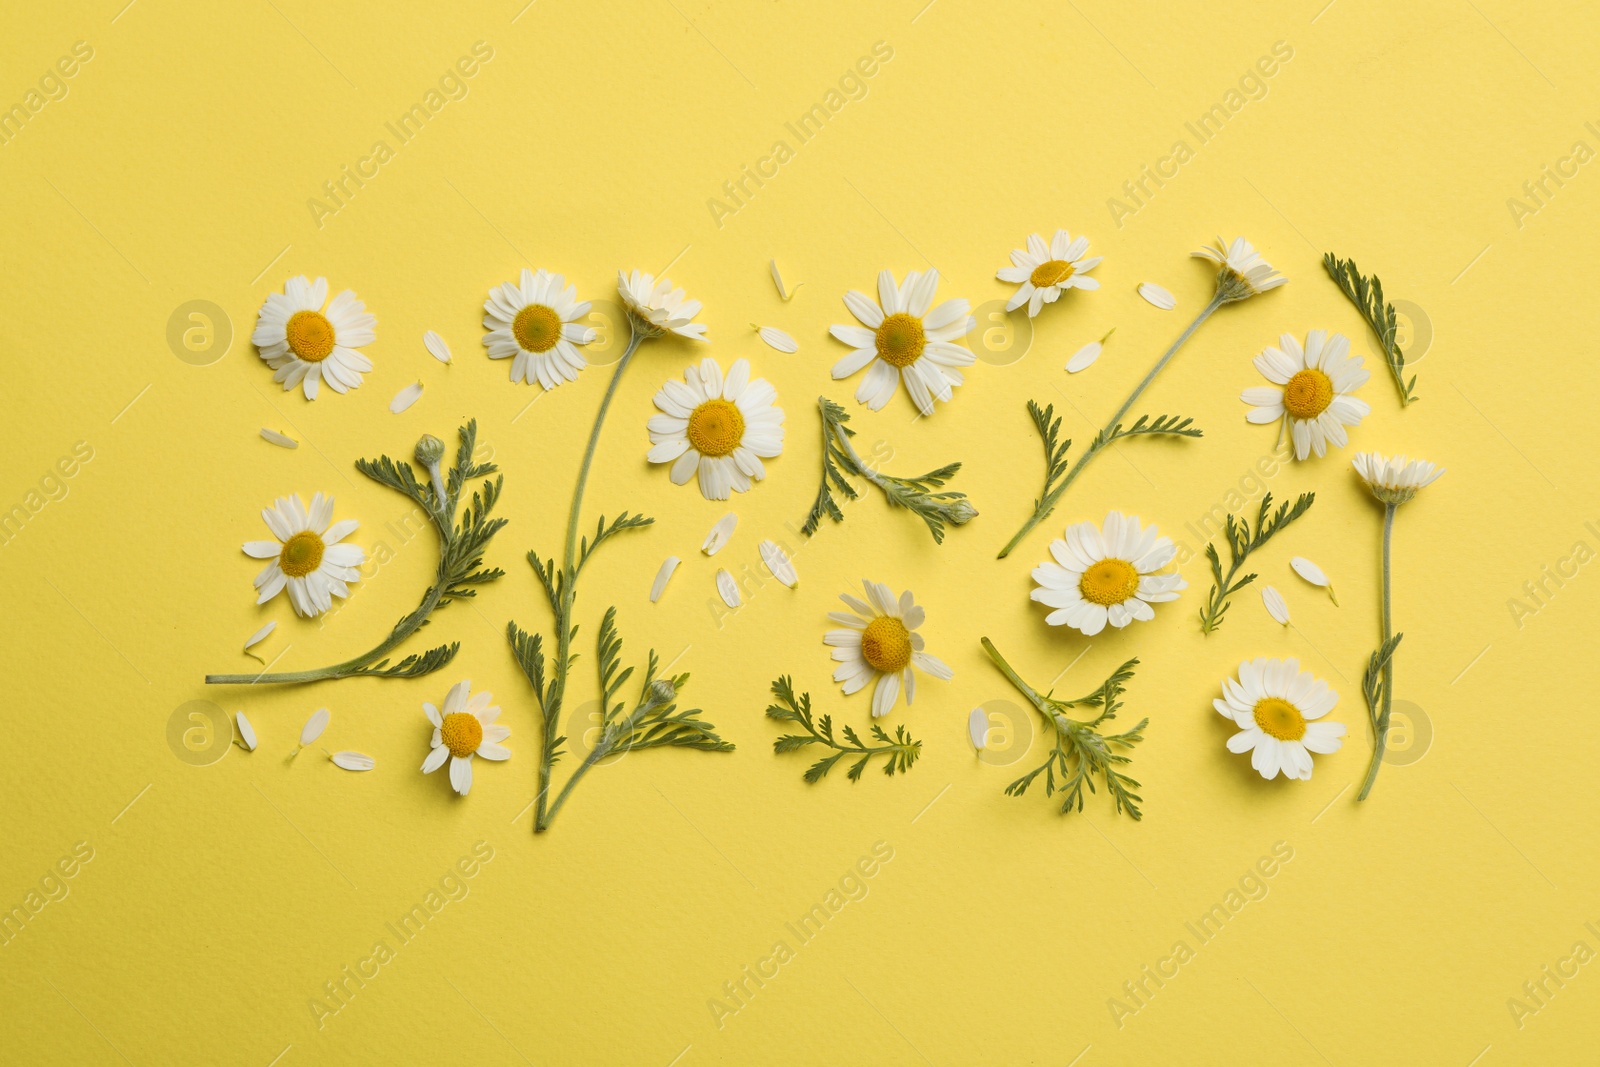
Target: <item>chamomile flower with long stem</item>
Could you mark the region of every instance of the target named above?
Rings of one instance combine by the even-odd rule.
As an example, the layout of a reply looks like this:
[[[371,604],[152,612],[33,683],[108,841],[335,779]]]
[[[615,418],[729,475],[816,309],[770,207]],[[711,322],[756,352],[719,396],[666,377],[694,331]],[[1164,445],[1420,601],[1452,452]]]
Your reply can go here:
[[[434,728],[429,753],[421,766],[422,773],[431,773],[450,761],[449,781],[456,794],[467,795],[472,785],[472,763],[475,756],[497,761],[509,760],[512,752],[502,744],[510,735],[510,728],[497,722],[501,708],[490,703],[492,696],[487,692],[471,693],[469,680],[462,680],[449,690],[441,710],[431,703],[423,703],[424,713]]]
[[[1073,238],[1067,230],[1058,228],[1048,245],[1038,233],[1028,236],[1025,249],[1014,250],[1010,255],[1011,265],[996,273],[1000,280],[1020,285],[1005,306],[1011,312],[1026,304],[1029,318],[1037,317],[1044,304],[1053,303],[1065,292],[1074,288],[1088,290],[1100,288],[1098,280],[1088,277],[1088,273],[1102,261],[1102,257],[1088,257],[1089,239],[1083,235]]]
[[[1404,456],[1386,457],[1376,453],[1358,453],[1353,462],[1354,468],[1373,495],[1384,507],[1382,538],[1382,589],[1379,648],[1370,656],[1363,680],[1363,689],[1374,739],[1373,755],[1357,800],[1364,800],[1372,789],[1384,755],[1390,722],[1394,680],[1394,654],[1404,634],[1393,632],[1391,604],[1391,548],[1394,519],[1399,507],[1413,499],[1419,491],[1437,480],[1446,471],[1427,461]]]
[[[1052,424],[1046,409],[1030,401],[1027,407],[1044,442],[1047,468],[1044,487],[1029,518],[998,554],[1003,559],[1049,514],[1090,461],[1114,441],[1137,436],[1201,437],[1201,431],[1191,426],[1192,418],[1162,415],[1153,419],[1142,415],[1129,427],[1122,423],[1136,402],[1204,322],[1224,304],[1240,302],[1284,284],[1287,280],[1260,256],[1244,238],[1236,238],[1231,245],[1224,245],[1219,237],[1216,247],[1206,247],[1192,254],[1217,265],[1214,295],[1149,371],[1070,467],[1066,458],[1072,441],[1058,442],[1059,418]]]
[[[1295,458],[1302,461],[1312,454],[1324,456],[1329,444],[1343,448],[1347,443],[1346,427],[1355,427],[1370,411],[1370,405],[1352,394],[1371,377],[1360,356],[1350,357],[1350,340],[1337,332],[1330,337],[1324,330],[1308,332],[1304,348],[1292,334],[1281,334],[1278,346],[1269,346],[1253,360],[1255,366],[1273,385],[1245,389],[1240,400],[1253,406],[1246,419],[1253,424],[1280,422],[1292,439]]]
[[[320,276],[313,282],[302,275],[287,280],[283,294],[268,294],[251,338],[261,357],[274,371],[274,379],[287,391],[300,384],[307,400],[316,399],[322,381],[339,394],[362,385],[362,375],[372,369],[372,362],[358,349],[375,341],[375,319],[351,290],[343,290],[328,301],[328,280]]]
[[[1312,754],[1330,754],[1340,749],[1346,730],[1344,723],[1320,721],[1337,705],[1338,695],[1327,683],[1300,669],[1298,659],[1270,659],[1262,657],[1240,663],[1236,677],[1223,680],[1224,697],[1212,700],[1216,711],[1240,728],[1226,743],[1230,753],[1252,752],[1252,767],[1268,781],[1281,774],[1288,780],[1309,780],[1313,772]]]
[[[517,283],[505,283],[489,291],[482,325],[489,331],[483,338],[490,359],[512,359],[510,381],[537,382],[547,391],[576,378],[587,364],[577,346],[589,344],[597,334],[594,328],[581,324],[592,308],[589,301],[578,301],[576,286],[567,285],[564,276],[541,269],[534,271],[524,268]]]
[[[725,376],[716,360],[707,358],[685,370],[683,382],[668,380],[653,400],[661,413],[650,418],[647,426],[652,446],[646,457],[653,464],[671,463],[670,479],[679,486],[698,476],[700,490],[707,500],[728,500],[731,492],[745,492],[766,475],[762,460],[774,458],[782,452],[784,411],[775,405],[776,389],[764,378],[751,379],[749,360],[737,359]]]
[[[359,546],[342,542],[360,526],[353,518],[333,522],[334,499],[317,492],[308,507],[297,494],[278,498],[273,506],[263,509],[261,515],[275,540],[247,541],[242,548],[248,556],[269,561],[255,579],[258,606],[286,591],[296,615],[314,617],[331,609],[333,597],[349,597],[348,583],[359,581],[359,568],[366,556]]]
[[[1107,624],[1120,629],[1134,622],[1154,619],[1152,604],[1173,601],[1188,584],[1181,574],[1159,573],[1172,561],[1177,549],[1170,538],[1159,536],[1156,526],[1144,527],[1138,517],[1111,511],[1101,527],[1087,521],[1066,527],[1066,537],[1050,544],[1053,561],[1042,562],[1031,574],[1038,584],[1029,597],[1054,609],[1046,618],[1047,625],[1067,625],[1091,637],[1101,632]]]
[[[865,600],[846,593],[839,596],[851,612],[829,612],[829,619],[844,627],[828,631],[823,641],[833,648],[832,658],[840,663],[833,676],[848,696],[875,682],[871,711],[875,719],[891,711],[903,687],[908,707],[915,696],[915,668],[946,682],[954,676],[949,666],[925,651],[925,639],[916,632],[927,616],[909,589],[896,596],[886,584],[863,581]]]
[[[977,327],[967,299],[950,299],[934,307],[933,301],[939,280],[937,269],[924,272],[911,271],[899,285],[888,270],[881,271],[878,280],[878,303],[854,289],[846,294],[843,301],[861,325],[836,324],[829,329],[832,336],[854,349],[832,367],[832,378],[843,379],[867,369],[855,393],[857,401],[876,411],[887,405],[901,382],[923,416],[933,415],[936,401],[948,403],[964,378],[959,368],[973,364],[976,358],[970,350],[956,342]]]

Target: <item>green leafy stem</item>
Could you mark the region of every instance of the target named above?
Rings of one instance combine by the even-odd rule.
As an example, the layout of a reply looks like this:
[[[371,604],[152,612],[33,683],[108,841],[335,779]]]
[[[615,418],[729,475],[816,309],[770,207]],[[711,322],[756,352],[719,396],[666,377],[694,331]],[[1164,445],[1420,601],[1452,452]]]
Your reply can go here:
[[[418,607],[399,621],[379,646],[347,661],[323,668],[291,672],[206,675],[206,684],[297,684],[360,676],[414,679],[445,667],[459,651],[459,641],[408,655],[391,665],[388,656],[417,631],[426,626],[433,611],[456,600],[476,596],[476,587],[496,580],[505,573],[498,568],[483,568],[483,556],[495,534],[507,523],[504,518],[488,518],[500,496],[503,478],[487,479],[462,510],[459,523],[455,515],[467,481],[497,472],[496,464],[474,462],[476,423],[474,419],[458,429],[459,442],[455,464],[444,478],[437,467],[444,448],[436,439],[425,437],[417,448],[420,457],[431,444],[428,484],[420,483],[411,463],[382,456],[376,460],[358,460],[356,466],[364,475],[395,490],[422,507],[429,516],[439,538],[440,558],[434,582],[427,589]]]
[[[1367,707],[1374,740],[1373,753],[1367,774],[1356,798],[1363,801],[1370,793],[1383,760],[1391,717],[1391,708],[1394,683],[1394,656],[1403,634],[1392,632],[1391,595],[1391,553],[1392,531],[1397,505],[1386,503],[1382,540],[1382,591],[1380,648],[1370,655],[1363,679],[1363,693]]]
[[[1132,761],[1125,751],[1142,740],[1148,718],[1119,734],[1101,734],[1099,727],[1115,718],[1122,705],[1121,697],[1139,662],[1137,658],[1126,661],[1092,692],[1074,700],[1060,700],[1038,692],[1017,674],[986,636],[980,641],[987,654],[1016,689],[1030,701],[1050,730],[1054,741],[1044,763],[1008,785],[1005,794],[1020,797],[1041,774],[1045,775],[1046,796],[1062,791],[1061,813],[1083,809],[1084,790],[1095,792],[1095,775],[1099,776],[1119,813],[1126,811],[1134,820],[1142,819],[1141,796],[1135,791],[1141,784],[1118,770]],[[1100,707],[1100,714],[1091,720],[1069,718],[1064,712],[1075,707]]]
[[[1199,614],[1202,633],[1209,634],[1220,627],[1233,595],[1255,580],[1258,574],[1248,573],[1236,579],[1238,572],[1250,555],[1263,546],[1280,531],[1309,511],[1315,499],[1315,493],[1302,493],[1291,506],[1288,502],[1281,503],[1275,512],[1271,511],[1272,495],[1269,491],[1262,499],[1253,530],[1249,520],[1229,514],[1225,520],[1224,533],[1230,555],[1230,567],[1224,576],[1215,543],[1207,543],[1206,552],[1212,573],[1213,585],[1207,600]]]
[[[823,467],[820,488],[802,529],[807,536],[815,534],[824,515],[836,522],[843,522],[844,514],[834,495],[835,490],[852,500],[860,495],[845,474],[863,478],[882,492],[890,506],[908,509],[924,521],[937,544],[943,542],[946,524],[963,525],[978,514],[964,493],[942,489],[948,481],[961,468],[961,462],[955,462],[916,477],[900,477],[876,471],[865,463],[849,441],[856,433],[848,426],[849,416],[841,406],[824,397],[818,397],[823,431]]]
[[[912,738],[903,726],[897,726],[893,739],[876,723],[870,728],[873,739],[883,743],[876,745],[865,744],[850,725],[842,726],[843,742],[835,736],[830,715],[824,715],[814,722],[809,693],[795,694],[790,677],[785,675],[772,682],[771,690],[777,701],[766,708],[767,716],[777,721],[798,724],[805,734],[784,734],[774,742],[774,753],[782,754],[817,744],[833,750],[832,754],[821,758],[804,773],[806,782],[814,783],[825,777],[838,762],[847,757],[859,757],[849,768],[847,776],[851,782],[859,781],[873,756],[885,756],[884,773],[889,776],[909,770],[921,753],[921,742]]]
[[[1404,354],[1398,342],[1398,319],[1395,306],[1385,301],[1381,280],[1375,275],[1368,277],[1361,275],[1353,260],[1341,260],[1332,253],[1326,253],[1322,262],[1327,273],[1359,311],[1382,348],[1386,364],[1400,396],[1402,408],[1417,398],[1414,392],[1416,377],[1414,372],[1409,381],[1405,378],[1406,366]]]

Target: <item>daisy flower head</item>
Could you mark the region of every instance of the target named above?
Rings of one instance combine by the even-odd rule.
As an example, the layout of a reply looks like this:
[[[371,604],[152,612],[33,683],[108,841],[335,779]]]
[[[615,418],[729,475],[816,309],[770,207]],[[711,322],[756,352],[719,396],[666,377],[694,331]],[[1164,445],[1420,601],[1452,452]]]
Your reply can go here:
[[[901,380],[922,415],[933,415],[935,400],[950,402],[953,388],[965,380],[957,368],[975,363],[975,354],[954,342],[977,327],[967,299],[951,299],[933,308],[932,304],[939,278],[937,270],[910,272],[899,286],[886,269],[878,277],[878,303],[852,289],[842,299],[861,325],[833,324],[830,334],[855,349],[832,367],[832,378],[842,379],[868,368],[855,393],[857,401],[879,411],[891,400]]]
[[[618,288],[635,334],[641,339],[658,337],[670,332],[694,340],[707,341],[705,325],[692,322],[703,306],[699,300],[685,299],[685,290],[673,288],[669,278],[663,277],[658,281],[651,275],[635,270],[628,274],[618,271]]]
[[[873,717],[881,717],[893,709],[903,684],[908,707],[913,702],[915,690],[913,667],[945,682],[954,677],[950,667],[924,650],[926,642],[916,631],[925,620],[925,612],[908,589],[897,598],[887,585],[864,580],[865,601],[847,593],[839,597],[852,611],[829,613],[829,619],[845,627],[828,631],[823,641],[833,647],[832,658],[840,663],[833,676],[847,696],[876,681],[871,710]]]
[[[1327,683],[1300,669],[1298,660],[1262,658],[1241,662],[1237,677],[1223,680],[1224,699],[1213,699],[1214,708],[1241,729],[1227,741],[1228,750],[1237,754],[1252,750],[1252,766],[1264,779],[1273,779],[1281,772],[1286,779],[1310,780],[1312,773],[1311,753],[1328,754],[1339,750],[1347,728],[1343,723],[1318,721],[1335,707],[1339,698]]]
[[[1101,526],[1086,521],[1067,526],[1064,539],[1053,540],[1050,546],[1053,561],[1042,562],[1031,574],[1038,584],[1030,598],[1054,609],[1045,617],[1048,625],[1067,625],[1090,637],[1100,633],[1108,624],[1121,629],[1134,620],[1148,621],[1154,618],[1153,603],[1175,600],[1188,583],[1180,574],[1155,573],[1172,561],[1177,549],[1170,538],[1158,535],[1156,526],[1143,527],[1138,517],[1111,511]]]
[[[421,767],[422,773],[432,773],[449,760],[450,766],[449,777],[452,788],[460,795],[468,795],[472,782],[472,762],[474,755],[493,760],[508,760],[512,752],[501,744],[510,734],[510,728],[496,722],[501,708],[490,704],[492,697],[488,692],[470,694],[470,680],[462,680],[451,688],[445,699],[442,711],[431,703],[424,703],[423,708],[433,730],[430,752]]]
[[[1419,491],[1439,478],[1446,471],[1423,459],[1409,459],[1404,455],[1386,457],[1376,453],[1358,453],[1352,463],[1377,500],[1393,507],[1408,502]]]
[[[1245,389],[1240,400],[1254,406],[1246,420],[1259,425],[1285,420],[1293,440],[1295,458],[1305,460],[1313,451],[1318,458],[1324,456],[1329,443],[1343,448],[1348,442],[1345,426],[1356,426],[1371,411],[1369,404],[1351,395],[1371,377],[1360,356],[1350,356],[1350,342],[1344,335],[1316,329],[1307,334],[1304,349],[1290,333],[1281,335],[1278,346],[1269,346],[1253,360],[1255,366],[1274,386]]]
[[[1194,252],[1193,256],[1209,260],[1218,266],[1216,290],[1224,302],[1232,302],[1246,299],[1285,284],[1288,279],[1267,263],[1249,241],[1237,236],[1230,245],[1218,237],[1215,246],[1206,246]]]
[[[375,341],[375,318],[366,312],[365,306],[351,290],[344,290],[328,301],[328,281],[320,276],[312,283],[302,274],[286,281],[283,294],[269,294],[261,309],[252,338],[261,358],[275,371],[274,378],[287,391],[301,384],[306,399],[315,400],[321,380],[338,393],[361,386],[363,373],[372,370],[372,362],[357,349]]]
[[[242,550],[251,557],[270,560],[253,582],[258,592],[257,605],[266,603],[286,588],[295,613],[303,617],[313,617],[331,609],[332,596],[349,597],[348,583],[359,581],[358,567],[366,560],[361,547],[341,542],[359,527],[357,520],[332,521],[334,499],[315,493],[308,508],[297,495],[277,499],[273,506],[262,509],[262,517],[275,539],[246,542]]]
[[[700,490],[708,500],[728,500],[732,491],[745,492],[766,473],[761,459],[777,457],[782,452],[784,411],[775,405],[776,389],[763,378],[751,379],[749,361],[736,359],[725,377],[717,361],[708,358],[684,370],[685,381],[668,380],[653,399],[661,414],[650,417],[647,426],[652,446],[647,455],[650,463],[672,463],[670,478],[676,484],[683,485],[698,474]]]
[[[1012,266],[1001,269],[996,275],[1001,281],[1021,284],[1005,306],[1008,312],[1027,304],[1029,318],[1036,317],[1044,304],[1055,302],[1064,291],[1074,288],[1090,290],[1099,288],[1099,281],[1086,275],[1102,261],[1102,257],[1086,257],[1090,240],[1081,234],[1074,240],[1066,229],[1058,229],[1048,245],[1039,234],[1028,236],[1026,249],[1014,250],[1010,255]]]
[[[578,301],[576,287],[565,284],[564,275],[523,268],[518,283],[505,283],[489,291],[482,325],[490,331],[483,338],[490,359],[512,358],[510,381],[538,382],[546,391],[576,378],[587,362],[575,346],[591,343],[597,331],[580,323],[591,309],[591,303]]]

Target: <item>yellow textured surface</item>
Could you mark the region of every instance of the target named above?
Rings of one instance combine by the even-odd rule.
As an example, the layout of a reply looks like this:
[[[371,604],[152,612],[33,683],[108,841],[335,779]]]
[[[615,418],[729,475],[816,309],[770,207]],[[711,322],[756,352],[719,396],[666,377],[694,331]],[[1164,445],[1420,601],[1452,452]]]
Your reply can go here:
[[[1035,1063],[1552,1064],[1587,1060],[1600,1035],[1593,764],[1595,471],[1593,322],[1597,52],[1594,10],[1574,3],[987,4],[571,3],[348,5],[109,2],[12,9],[0,21],[0,107],[18,106],[0,144],[0,303],[5,307],[2,665],[9,683],[0,909],[21,909],[0,946],[0,1057],[11,1063]],[[524,552],[558,550],[572,478],[608,367],[543,397],[483,355],[483,294],[527,264],[564,272],[586,298],[611,299],[616,269],[666,268],[704,304],[713,344],[647,346],[620,388],[585,512],[644,510],[657,526],[611,543],[582,588],[576,703],[593,697],[591,638],[603,607],[616,603],[630,661],[652,644],[695,676],[688,694],[739,751],[638,753],[591,775],[545,837],[530,834],[536,712],[502,638],[506,620],[548,627]],[[1046,309],[1024,357],[980,361],[934,419],[917,419],[905,395],[872,414],[829,378],[843,291],[931,265],[978,309],[1010,294],[993,275],[1027,233],[1063,226],[1092,237],[1103,287]],[[283,690],[206,689],[205,672],[250,670],[241,642],[270,617],[280,625],[260,650],[282,668],[316,667],[372,646],[415,601],[435,565],[433,544],[400,528],[406,505],[351,465],[475,418],[506,475],[501,583],[437,615],[424,637],[464,643],[449,670],[420,681],[359,680]],[[893,713],[926,743],[910,775],[803,783],[804,756],[774,757],[766,686],[785,671],[841,721],[866,727],[868,695],[840,696],[821,639],[835,596],[863,575],[918,592],[930,645],[956,672]],[[1103,794],[1064,819],[1041,794],[1001,795],[1030,758],[976,760],[964,736],[971,707],[1016,697],[980,652],[987,634],[1027,677],[1073,695],[1136,654],[1127,715],[1152,719],[1135,761],[1147,818],[1114,817]],[[699,354],[750,358],[788,410],[788,449],[736,509],[740,528],[714,561],[697,549],[726,510],[643,462],[651,394]],[[1186,254],[1216,234],[1248,236],[1292,282],[1208,322],[1137,409],[1194,416],[1203,440],[1131,443],[1101,457],[1015,556],[994,559],[1037,493],[1041,462],[1023,401],[1053,401],[1081,444],[1209,295],[1210,272]],[[1155,522],[1187,547],[1189,591],[1149,623],[1091,639],[1045,626],[1027,576],[1061,526],[1117,507]],[[1342,330],[1375,371],[1350,449],[1255,477],[1276,430],[1246,425],[1239,391],[1262,382],[1248,361],[1280,332]],[[266,536],[257,511],[279,494],[320,490],[392,556],[322,625],[254,602],[241,542]],[[1293,654],[1338,689],[1350,740],[1304,784],[1256,780],[1209,703],[1242,657]],[[1355,449],[1423,453],[1450,472],[1401,513],[1395,540],[1399,691],[1413,728],[1367,803],[1352,802],[1369,751],[1358,678],[1377,631],[1379,511],[1348,470]],[[373,371],[351,395],[282,393],[248,342],[260,302],[299,272],[354,289],[378,318]],[[914,519],[869,496],[808,543],[795,534],[818,479],[817,394],[847,402],[860,438],[903,474],[955,460],[982,516],[936,547]],[[1317,507],[1256,561],[1295,612],[1287,631],[1245,590],[1217,635],[1196,632],[1207,577],[1194,525],[1214,508],[1253,506],[1264,486],[1281,498],[1316,489]],[[479,767],[470,798],[419,772],[428,736],[420,705],[465,676],[504,706],[513,760]],[[1421,401],[1402,412],[1360,320],[1318,266],[1323,250],[1353,256],[1412,306]],[[191,700],[248,711],[262,745],[211,762],[168,745],[169,722]],[[715,567],[755,575],[763,536],[794,546],[799,590],[765,584],[732,616],[714,607]],[[232,344],[177,358],[168,319],[196,299],[222,308]],[[841,885],[856,895],[806,941],[789,927]],[[1313,557],[1334,577],[1340,608],[1289,573],[1290,555]],[[333,721],[320,745],[286,763],[301,723],[324,705]],[[443,884],[438,910],[408,942],[390,928]],[[370,176],[320,214],[307,205],[349,168]],[[1066,356],[1117,327],[1092,371],[1067,377]],[[667,554],[685,561],[660,604],[646,590]],[[320,748],[374,755],[367,775],[335,769]],[[796,355],[761,346],[751,321],[791,331]],[[429,117],[407,142],[388,128],[416,103]],[[1136,297],[1143,280],[1177,295],[1170,315]],[[770,177],[733,202],[722,187],[762,165]],[[800,291],[781,303],[766,272],[773,256]],[[1228,918],[1208,941],[1189,927],[1217,904]],[[789,128],[816,104],[827,120],[804,142]],[[1203,141],[1189,126],[1216,104],[1228,118]],[[421,378],[422,400],[396,417],[389,398]],[[421,347],[431,328],[455,351],[447,368]],[[266,425],[302,442],[286,452],[257,437]],[[1145,165],[1171,176],[1128,198]]]

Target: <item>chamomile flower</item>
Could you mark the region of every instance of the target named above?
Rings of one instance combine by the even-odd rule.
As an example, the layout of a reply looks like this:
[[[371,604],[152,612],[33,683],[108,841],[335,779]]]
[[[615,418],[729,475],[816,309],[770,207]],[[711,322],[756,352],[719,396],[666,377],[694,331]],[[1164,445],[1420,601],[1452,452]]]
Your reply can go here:
[[[1240,663],[1237,680],[1228,677],[1222,684],[1225,698],[1213,700],[1214,708],[1241,729],[1227,741],[1228,750],[1235,753],[1252,752],[1252,766],[1264,778],[1271,780],[1281,772],[1287,779],[1310,780],[1312,773],[1311,753],[1328,754],[1339,750],[1347,728],[1343,723],[1319,721],[1335,707],[1339,697],[1325,682],[1300,669],[1297,659],[1258,658]]]
[[[652,463],[673,463],[669,474],[673,483],[682,485],[698,474],[700,490],[707,500],[728,500],[732,491],[745,492],[766,474],[762,459],[776,457],[782,452],[784,411],[775,405],[776,389],[764,379],[751,379],[748,359],[735,360],[725,378],[717,361],[707,358],[685,370],[685,382],[668,380],[653,400],[662,413],[651,417],[647,425],[652,446],[646,457]]]
[[[1027,304],[1029,318],[1036,317],[1044,304],[1055,302],[1063,292],[1075,288],[1089,290],[1100,288],[1098,280],[1087,277],[1087,273],[1102,261],[1102,257],[1085,257],[1090,242],[1083,234],[1074,239],[1065,229],[1058,229],[1048,245],[1038,233],[1028,236],[1026,249],[1014,250],[1010,255],[1012,266],[1001,269],[996,276],[1003,281],[1022,284],[1005,305],[1008,312]]]
[[[1111,511],[1100,528],[1090,521],[1067,526],[1065,539],[1052,540],[1050,548],[1054,561],[1043,562],[1031,572],[1038,585],[1030,594],[1032,599],[1055,609],[1045,617],[1048,625],[1067,625],[1091,637],[1101,632],[1107,624],[1120,629],[1135,620],[1148,621],[1154,618],[1153,603],[1175,600],[1188,583],[1180,574],[1156,574],[1174,558],[1177,549],[1170,538],[1159,536],[1156,526],[1143,527],[1138,517]]]
[[[523,268],[518,284],[506,283],[489,291],[482,325],[490,331],[482,338],[491,359],[512,358],[510,381],[538,382],[547,391],[576,378],[587,363],[576,346],[590,343],[597,331],[580,323],[592,308],[590,302],[577,300],[576,286],[566,285],[563,275]]]
[[[264,604],[286,588],[295,613],[303,617],[313,617],[331,609],[332,596],[349,597],[348,583],[359,581],[358,567],[365,561],[364,551],[357,545],[340,543],[360,525],[355,519],[332,522],[334,499],[315,493],[308,508],[297,495],[278,499],[260,514],[276,540],[246,541],[242,550],[251,557],[271,560],[253,581],[258,591],[257,604]]]
[[[1205,246],[1191,255],[1206,259],[1218,265],[1216,292],[1226,302],[1240,301],[1285,284],[1288,279],[1271,266],[1254,248],[1250,242],[1241,237],[1236,237],[1231,244],[1227,244],[1218,236],[1215,246]]]
[[[1420,489],[1428,486],[1446,471],[1425,460],[1408,458],[1403,455],[1388,457],[1375,453],[1358,453],[1353,462],[1355,469],[1377,499],[1387,505],[1400,505],[1412,499]]]
[[[636,333],[642,337],[657,337],[670,332],[686,338],[706,341],[706,325],[694,323],[693,319],[703,306],[699,300],[686,300],[684,290],[673,288],[669,278],[664,277],[657,281],[653,276],[636,270],[626,275],[619,271],[619,292]]]
[[[915,686],[913,667],[946,682],[954,675],[944,662],[924,651],[924,638],[915,632],[925,620],[925,612],[908,589],[897,598],[887,585],[864,580],[865,601],[844,593],[840,598],[852,612],[829,612],[829,619],[846,628],[827,631],[823,641],[833,647],[832,658],[840,663],[833,676],[847,696],[876,681],[871,710],[872,717],[880,717],[891,711],[903,686],[908,707],[914,700]]]
[[[484,692],[470,694],[470,681],[464,679],[452,687],[446,697],[442,711],[431,703],[423,703],[425,714],[434,727],[430,752],[421,767],[422,773],[431,773],[450,760],[449,780],[452,787],[459,795],[468,795],[472,782],[472,762],[474,755],[493,760],[508,760],[512,752],[501,744],[510,734],[509,727],[495,722],[501,709],[490,704],[491,694]]]
[[[965,381],[958,368],[976,362],[973,352],[955,342],[977,326],[966,299],[948,300],[936,307],[931,306],[939,280],[938,271],[910,272],[899,286],[886,269],[878,277],[878,304],[854,289],[846,294],[843,301],[862,325],[833,325],[830,334],[855,349],[832,367],[833,379],[842,379],[868,368],[855,393],[857,401],[879,411],[891,400],[901,380],[922,415],[933,415],[935,400],[950,402],[953,387]]]
[[[357,349],[375,341],[375,318],[366,312],[365,306],[351,290],[344,290],[328,301],[328,281],[320,276],[312,283],[302,274],[286,281],[283,294],[269,294],[261,309],[252,338],[261,358],[275,371],[274,378],[287,391],[300,384],[307,400],[315,400],[321,380],[338,393],[361,386],[363,373],[372,370],[372,362]]]
[[[1260,425],[1285,420],[1293,441],[1295,458],[1303,460],[1313,453],[1319,458],[1325,455],[1329,443],[1343,448],[1348,442],[1345,426],[1356,426],[1370,411],[1370,405],[1351,394],[1370,379],[1361,356],[1350,357],[1350,340],[1338,333],[1328,336],[1325,330],[1314,330],[1307,334],[1304,349],[1290,333],[1281,335],[1278,346],[1269,346],[1253,360],[1255,366],[1274,386],[1248,388],[1240,395],[1243,403],[1254,405],[1246,420]]]

